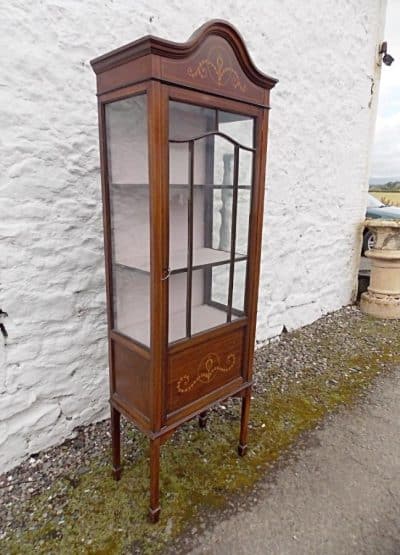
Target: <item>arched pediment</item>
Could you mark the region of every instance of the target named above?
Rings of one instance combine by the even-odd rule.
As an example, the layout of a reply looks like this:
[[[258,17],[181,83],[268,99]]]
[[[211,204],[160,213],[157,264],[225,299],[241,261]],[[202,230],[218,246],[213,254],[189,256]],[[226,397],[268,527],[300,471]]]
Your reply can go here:
[[[202,43],[209,37],[219,37],[229,45],[232,50],[241,69],[253,83],[264,88],[270,89],[277,83],[277,79],[271,77],[258,70],[251,58],[241,34],[231,24],[226,21],[220,20],[213,20],[205,24],[192,34],[187,44],[193,43],[193,46],[200,48]],[[219,53],[217,45],[213,56],[211,51],[211,58],[214,58],[214,62],[218,65],[218,57]],[[227,70],[228,74],[230,68],[221,68]]]
[[[220,20],[213,20],[203,25],[184,43],[178,43],[152,36],[147,36],[92,61],[92,65],[97,75],[106,72],[118,73],[117,68],[124,64],[129,64],[133,67],[133,62],[142,57],[141,69],[144,77],[155,78],[171,83],[202,90],[265,105],[267,97],[265,91],[271,89],[278,81],[258,70],[252,61],[241,35],[230,23]]]

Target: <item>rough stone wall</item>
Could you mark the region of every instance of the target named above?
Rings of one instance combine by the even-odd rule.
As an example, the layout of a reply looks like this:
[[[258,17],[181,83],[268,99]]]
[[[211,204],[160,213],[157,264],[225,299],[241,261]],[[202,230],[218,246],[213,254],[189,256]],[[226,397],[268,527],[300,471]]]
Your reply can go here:
[[[240,29],[257,66],[281,81],[272,93],[268,166],[268,176],[258,326],[259,341],[305,324],[352,301],[360,239],[360,225],[365,211],[369,152],[376,100],[371,95],[371,80],[376,77],[375,54],[384,19],[385,0],[284,0],[191,1],[119,0],[45,0],[38,2],[11,0],[0,7],[0,41],[2,56],[0,82],[0,258],[1,272],[0,307],[7,311],[8,347],[0,346],[0,471],[12,467],[26,456],[71,436],[75,427],[106,416],[108,391],[104,282],[95,78],[87,61],[98,55],[148,33],[183,42],[207,18],[226,18]]]

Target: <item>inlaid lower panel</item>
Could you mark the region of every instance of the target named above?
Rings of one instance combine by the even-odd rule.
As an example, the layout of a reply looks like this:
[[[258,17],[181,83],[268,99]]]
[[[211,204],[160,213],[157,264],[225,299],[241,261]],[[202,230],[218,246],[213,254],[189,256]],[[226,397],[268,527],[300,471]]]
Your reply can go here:
[[[189,404],[241,376],[243,349],[244,328],[229,332],[225,335],[195,345],[172,355],[169,363],[167,385],[167,413],[171,413]]]

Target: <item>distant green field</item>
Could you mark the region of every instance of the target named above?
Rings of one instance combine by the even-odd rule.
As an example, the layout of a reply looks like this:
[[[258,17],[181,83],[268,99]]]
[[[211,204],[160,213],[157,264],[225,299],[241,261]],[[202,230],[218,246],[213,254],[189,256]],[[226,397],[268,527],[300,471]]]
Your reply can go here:
[[[371,194],[385,204],[386,204],[394,206],[399,206],[400,208],[400,192],[372,192],[371,190]]]

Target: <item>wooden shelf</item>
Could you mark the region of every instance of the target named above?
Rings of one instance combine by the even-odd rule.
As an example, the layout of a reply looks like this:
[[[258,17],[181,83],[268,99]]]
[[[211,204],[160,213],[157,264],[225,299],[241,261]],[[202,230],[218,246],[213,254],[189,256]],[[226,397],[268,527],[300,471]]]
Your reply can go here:
[[[193,250],[193,269],[199,269],[211,266],[216,266],[230,263],[230,254],[229,252],[208,248],[199,248]],[[148,258],[140,257],[132,255],[129,252],[123,251],[115,262],[118,265],[134,270],[146,273],[150,273],[150,262]],[[171,274],[181,273],[187,270],[187,249],[179,251],[174,251],[170,252],[170,262]],[[238,261],[246,260],[247,256],[237,253],[235,255],[235,262]]]
[[[226,323],[227,319],[227,315],[226,311],[208,305],[192,306],[192,335],[205,331],[222,324]],[[170,314],[169,331],[169,343],[170,343],[186,337],[186,311],[181,311]]]
[[[149,184],[139,183],[112,183],[111,185],[112,187],[127,188],[149,188],[150,186]],[[198,184],[194,183],[194,188],[209,188],[214,189],[233,188],[233,185],[213,184]],[[182,184],[170,183],[168,187],[175,189],[188,189],[190,185],[186,184]],[[251,190],[251,185],[242,185],[238,184],[238,189]]]
[[[220,189],[233,189],[233,185],[211,184],[196,184],[196,183],[193,185],[194,189],[201,188],[206,188],[219,190]],[[190,187],[186,184],[169,184],[170,190],[171,188],[176,189],[180,189],[180,188],[184,189]],[[251,186],[249,185],[238,185],[238,189],[241,190],[251,190]]]

